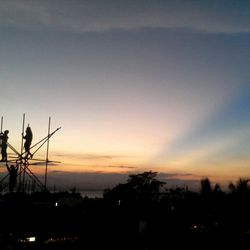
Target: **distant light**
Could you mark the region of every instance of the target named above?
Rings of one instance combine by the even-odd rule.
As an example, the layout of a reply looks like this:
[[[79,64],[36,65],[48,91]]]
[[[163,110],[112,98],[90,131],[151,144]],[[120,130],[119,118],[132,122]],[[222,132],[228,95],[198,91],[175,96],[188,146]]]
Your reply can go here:
[[[118,200],[118,204],[120,207],[121,203],[121,200]]]
[[[56,202],[55,204],[56,208],[58,206],[58,202]]]
[[[171,209],[174,210],[174,206],[172,206]]]
[[[37,237],[29,237],[26,239],[30,242],[35,242],[36,238]]]

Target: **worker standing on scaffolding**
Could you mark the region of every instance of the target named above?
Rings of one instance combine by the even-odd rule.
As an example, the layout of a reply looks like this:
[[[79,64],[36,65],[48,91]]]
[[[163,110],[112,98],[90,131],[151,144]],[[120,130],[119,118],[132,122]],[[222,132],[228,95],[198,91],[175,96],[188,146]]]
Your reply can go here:
[[[26,140],[25,141],[24,146],[26,155],[25,156],[26,159],[30,156],[31,159],[33,155],[30,152],[30,148],[33,137],[33,134],[31,128],[30,129],[29,124],[27,128],[26,127],[26,132],[25,136],[22,137]]]
[[[13,192],[13,191],[15,187],[17,182],[18,166],[19,165],[13,166],[15,165],[11,165],[10,168],[7,163],[6,166],[9,172],[9,191],[10,193]]]
[[[5,130],[4,133],[0,133],[1,145],[1,151],[2,157],[1,162],[7,162],[7,149],[8,135],[9,131],[7,130]]]

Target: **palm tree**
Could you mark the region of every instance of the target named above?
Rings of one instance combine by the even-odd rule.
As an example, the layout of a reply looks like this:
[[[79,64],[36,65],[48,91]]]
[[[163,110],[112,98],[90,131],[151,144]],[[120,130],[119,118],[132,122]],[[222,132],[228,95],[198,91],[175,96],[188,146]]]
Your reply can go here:
[[[201,179],[201,194],[206,196],[209,195],[214,194],[218,194],[223,193],[219,184],[215,184],[215,185],[213,188],[212,185],[208,177],[205,178]]]
[[[211,195],[212,193],[212,188],[211,183],[209,179],[209,178],[206,177],[206,178],[201,179],[200,184],[201,182],[201,194],[205,196]]]
[[[229,189],[230,189],[232,193],[237,193],[242,195],[246,195],[250,190],[250,188],[248,184],[250,180],[250,179],[243,178],[239,178],[239,180],[235,183],[237,184],[233,184],[231,181],[229,184]]]

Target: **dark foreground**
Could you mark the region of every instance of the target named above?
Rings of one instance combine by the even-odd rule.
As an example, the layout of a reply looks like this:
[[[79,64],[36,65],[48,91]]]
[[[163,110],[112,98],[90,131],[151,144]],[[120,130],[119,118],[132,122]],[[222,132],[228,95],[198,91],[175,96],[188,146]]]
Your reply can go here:
[[[112,199],[94,199],[82,198],[77,194],[59,193],[61,194],[38,193],[30,195],[21,193],[1,195],[0,210],[0,249],[43,249],[63,250],[84,249],[153,249],[248,249],[250,245],[249,217],[250,211],[246,206],[235,205],[228,197],[220,197],[215,206],[213,202],[204,201],[200,197],[191,195],[188,199],[182,198],[176,199],[164,197],[156,201],[150,200],[133,200],[127,201]]]

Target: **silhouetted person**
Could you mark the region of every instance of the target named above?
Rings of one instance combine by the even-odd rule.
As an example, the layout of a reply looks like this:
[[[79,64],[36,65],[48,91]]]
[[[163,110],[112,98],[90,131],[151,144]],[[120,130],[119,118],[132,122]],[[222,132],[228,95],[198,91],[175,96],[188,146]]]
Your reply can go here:
[[[25,136],[22,137],[26,140],[25,141],[24,145],[26,156],[25,156],[27,159],[30,155],[31,159],[33,155],[30,152],[30,148],[33,137],[33,134],[31,129],[29,126],[26,128],[26,132]]]
[[[18,169],[18,165],[14,166],[15,165],[11,165],[10,168],[7,163],[6,165],[9,172],[9,192],[13,192],[14,189],[16,185],[17,179]]]
[[[2,140],[1,149],[2,158],[1,160],[2,162],[6,162],[7,160],[7,147],[8,135],[9,131],[7,130],[5,130],[3,134],[2,132],[0,135],[0,139]]]

